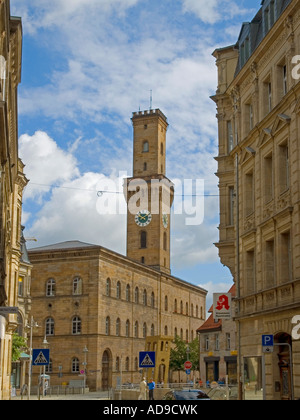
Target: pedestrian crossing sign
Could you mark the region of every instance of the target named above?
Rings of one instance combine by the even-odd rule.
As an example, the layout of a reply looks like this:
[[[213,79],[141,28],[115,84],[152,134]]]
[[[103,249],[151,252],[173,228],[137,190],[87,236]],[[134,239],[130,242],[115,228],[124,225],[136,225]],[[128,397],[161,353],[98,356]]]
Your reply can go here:
[[[32,365],[35,366],[45,366],[49,365],[50,361],[50,350],[48,349],[33,349],[32,354]]]
[[[155,366],[155,352],[140,352],[139,355],[139,368],[154,368]]]

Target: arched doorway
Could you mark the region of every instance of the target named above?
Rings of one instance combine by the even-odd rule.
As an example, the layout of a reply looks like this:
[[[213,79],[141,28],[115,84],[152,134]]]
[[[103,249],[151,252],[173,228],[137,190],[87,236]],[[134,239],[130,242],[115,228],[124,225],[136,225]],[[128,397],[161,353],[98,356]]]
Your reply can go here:
[[[102,359],[102,390],[108,390],[112,385],[112,359],[110,349],[109,351],[108,349],[104,351]]]
[[[290,335],[286,333],[279,333],[274,336],[274,341],[277,345],[275,347],[274,357],[277,359],[274,362],[275,390],[275,393],[283,400],[292,400],[292,362],[291,358],[292,344],[292,340]]]

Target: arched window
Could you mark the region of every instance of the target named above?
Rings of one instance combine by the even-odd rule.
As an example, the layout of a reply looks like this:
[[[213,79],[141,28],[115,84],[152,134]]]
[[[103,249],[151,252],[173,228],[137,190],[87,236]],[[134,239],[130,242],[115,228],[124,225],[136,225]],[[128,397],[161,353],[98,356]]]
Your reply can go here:
[[[127,284],[126,289],[126,301],[129,302],[130,302],[130,286],[131,285]]]
[[[120,336],[120,332],[121,322],[119,318],[116,320],[116,336]]]
[[[191,305],[191,315],[193,318],[194,314],[194,307],[192,303]]]
[[[148,163],[144,162],[144,169],[143,167],[144,171],[147,171],[147,164]]]
[[[106,317],[105,328],[105,333],[106,335],[110,335],[110,317]]]
[[[134,334],[135,338],[138,338],[139,334],[138,328],[139,330],[138,326],[139,328],[138,323],[138,321],[135,322],[134,330]]]
[[[72,334],[75,335],[81,334],[81,321],[80,317],[76,316],[72,318]]]
[[[180,304],[180,313],[183,314],[183,301],[181,301]]]
[[[52,278],[48,280],[46,284],[46,296],[48,297],[55,296],[56,292],[56,283],[54,279]]]
[[[135,303],[137,303],[138,305],[139,301],[139,290],[137,286],[135,289]]]
[[[165,311],[168,311],[168,296],[165,296]]]
[[[79,359],[77,358],[73,358],[72,361],[72,365],[71,367],[72,373],[79,373],[80,364],[79,363]]]
[[[145,153],[149,152],[149,143],[148,141],[144,141],[143,144],[143,152]]]
[[[130,362],[129,357],[127,357],[125,363],[125,371],[128,372],[129,372],[129,368]]]
[[[175,299],[174,304],[174,312],[177,313],[177,299]]]
[[[163,143],[161,143],[160,152],[163,157],[164,151],[164,147]]]
[[[73,295],[81,295],[82,293],[82,279],[79,277],[77,277],[73,279],[72,292]]]
[[[141,249],[146,249],[147,247],[147,232],[143,231],[142,231],[140,235]]]
[[[188,315],[188,303],[186,303],[186,315]]]
[[[106,283],[106,296],[111,296],[111,282],[110,278],[107,278]]]
[[[54,324],[54,319],[50,317],[51,318],[47,318],[45,324],[45,332],[46,336],[53,336],[54,334],[54,328],[55,322]]]
[[[147,326],[145,322],[143,325],[143,338],[146,338],[147,334]]]
[[[121,284],[118,280],[117,284],[116,293],[116,297],[117,299],[121,299]]]
[[[177,327],[175,327],[174,332],[174,337],[176,338],[178,336]]]
[[[130,337],[130,322],[128,319],[126,322],[126,336],[127,338]]]
[[[151,326],[151,336],[154,336],[155,334],[155,328],[153,323]]]
[[[155,296],[153,291],[151,294],[151,308],[154,308],[155,306]]]
[[[169,327],[165,326],[164,333],[165,337],[166,336],[168,335],[168,328]]]
[[[144,289],[143,294],[143,305],[146,306],[147,306],[147,293],[146,289]]]

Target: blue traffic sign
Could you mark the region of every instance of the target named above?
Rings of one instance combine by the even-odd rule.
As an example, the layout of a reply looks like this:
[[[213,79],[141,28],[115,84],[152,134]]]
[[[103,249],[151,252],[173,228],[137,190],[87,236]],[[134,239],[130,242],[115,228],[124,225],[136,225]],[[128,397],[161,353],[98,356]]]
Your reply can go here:
[[[154,368],[155,366],[155,360],[156,360],[155,356],[155,352],[140,352],[139,355],[139,368]]]
[[[50,350],[48,349],[33,349],[32,354],[32,365],[35,366],[45,366],[49,365],[50,361]]]
[[[273,347],[274,345],[274,336],[272,335],[263,335],[262,338],[262,346],[265,347]]]
[[[189,369],[186,370],[186,375],[191,375],[191,370]]]
[[[274,349],[274,336],[272,335],[263,335],[262,338],[262,347],[263,353],[273,353]]]

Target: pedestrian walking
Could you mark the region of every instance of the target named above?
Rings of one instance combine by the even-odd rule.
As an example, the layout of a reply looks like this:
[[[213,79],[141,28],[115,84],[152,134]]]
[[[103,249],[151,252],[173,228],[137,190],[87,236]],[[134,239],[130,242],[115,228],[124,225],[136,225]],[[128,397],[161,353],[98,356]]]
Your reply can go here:
[[[153,379],[148,383],[149,393],[149,400],[154,400],[154,395],[155,383]]]

